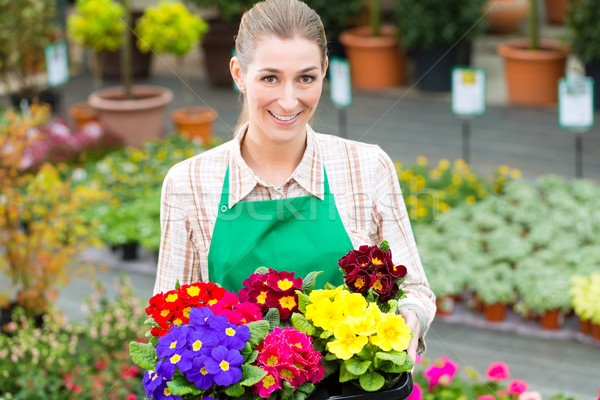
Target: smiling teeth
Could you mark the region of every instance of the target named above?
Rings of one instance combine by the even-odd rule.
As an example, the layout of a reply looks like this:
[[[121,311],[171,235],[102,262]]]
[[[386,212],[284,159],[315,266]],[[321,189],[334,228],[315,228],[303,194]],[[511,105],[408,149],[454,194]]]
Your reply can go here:
[[[298,114],[296,114],[292,116],[281,116],[276,114],[272,112],[270,112],[274,117],[282,121],[289,121],[295,118]]]

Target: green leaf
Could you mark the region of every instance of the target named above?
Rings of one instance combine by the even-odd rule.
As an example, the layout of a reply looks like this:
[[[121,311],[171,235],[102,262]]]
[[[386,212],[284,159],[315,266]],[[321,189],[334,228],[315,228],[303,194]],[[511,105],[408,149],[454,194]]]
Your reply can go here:
[[[323,358],[325,359],[323,360],[329,361],[333,361],[339,358],[333,353],[327,352]]]
[[[257,383],[263,379],[267,374],[267,372],[256,366],[244,364],[242,366],[242,380],[238,383],[242,386],[251,386]]]
[[[309,297],[308,295],[297,290],[296,292],[298,296],[298,304],[299,302],[298,308],[301,313],[304,314],[306,313],[306,306],[311,303],[310,302]]]
[[[390,248],[388,241],[384,240],[379,246],[382,251],[385,252]]]
[[[347,367],[346,368],[350,373],[358,376],[364,374],[368,370],[372,363],[372,361],[368,360],[364,361],[357,357],[353,357],[343,362]]]
[[[270,328],[272,330],[276,327],[280,325],[280,314],[278,309],[274,308],[269,308],[264,318],[269,322]]]
[[[149,341],[148,343],[153,346],[155,347],[158,346],[158,340],[159,338],[155,336],[152,336]]]
[[[155,347],[151,344],[147,343],[146,344],[137,342],[132,340],[129,345],[129,349],[132,360],[138,365],[142,368],[148,370],[154,370],[157,361],[157,355]]]
[[[181,285],[178,279],[176,279],[175,290],[178,290],[179,289]]]
[[[339,382],[342,383],[358,378],[358,376],[351,373],[347,370],[345,361],[344,363],[343,361],[340,366],[339,378]]]
[[[226,394],[231,397],[238,397],[244,394],[245,390],[244,387],[243,388],[239,382],[226,388],[225,393]]]
[[[312,393],[315,389],[315,385],[311,382],[307,381],[308,382],[305,382],[298,387],[297,391],[307,394],[308,394]]]
[[[340,368],[340,364],[339,360],[335,360],[337,361],[323,361],[322,363],[325,368],[325,373],[324,377],[327,377],[334,373]]]
[[[282,385],[281,396],[281,400],[286,400],[291,398],[294,394],[295,390],[287,380],[283,380]]]
[[[255,273],[260,274],[265,274],[269,273],[269,268],[262,266],[260,267],[258,267],[255,271]]]
[[[320,335],[319,337],[322,339],[327,339],[332,336],[333,336],[333,332],[331,331],[323,331]]]
[[[357,355],[360,359],[365,360],[373,360],[373,356],[370,354],[369,349],[370,346],[368,344],[367,346],[363,346],[363,347],[359,353]]]
[[[293,313],[291,319],[293,327],[299,331],[309,336],[314,335],[316,330],[312,323],[307,320],[303,314],[297,313]]]
[[[194,395],[198,395],[203,393],[203,391],[197,388],[193,383],[188,381],[185,377],[181,375],[176,375],[172,381],[167,382],[167,385],[171,394],[181,396],[189,394]]]
[[[313,271],[306,275],[306,276],[303,280],[303,284],[301,288],[302,292],[306,293],[308,295],[314,288],[316,282],[316,278],[321,274],[324,272],[322,271]]]
[[[328,282],[326,282],[324,286],[324,289],[327,290],[335,290],[336,288],[337,287]]]
[[[308,394],[300,391],[295,391],[292,397],[293,400],[306,400],[306,399],[308,396]]]
[[[257,358],[259,354],[259,352],[255,350],[247,357],[246,362],[247,363],[253,363]]]
[[[250,356],[254,350],[250,344],[251,343],[246,342],[244,349],[241,350],[241,355],[247,360]]]
[[[385,378],[380,374],[376,372],[367,372],[359,377],[359,382],[362,388],[366,391],[373,392],[379,390],[384,386],[385,382]]]
[[[262,343],[270,331],[270,325],[268,321],[264,320],[255,321],[245,324],[249,327],[250,337],[249,342],[253,349],[257,347],[260,343]]]
[[[396,351],[387,353],[383,352],[376,352],[374,361],[375,365],[375,368],[384,372],[391,373],[400,373],[408,371],[412,368],[412,364],[406,370],[405,364],[407,356],[406,352],[394,352]]]
[[[154,320],[155,319],[151,317],[147,319],[144,322],[145,325],[150,325],[154,327],[160,327],[158,323]]]

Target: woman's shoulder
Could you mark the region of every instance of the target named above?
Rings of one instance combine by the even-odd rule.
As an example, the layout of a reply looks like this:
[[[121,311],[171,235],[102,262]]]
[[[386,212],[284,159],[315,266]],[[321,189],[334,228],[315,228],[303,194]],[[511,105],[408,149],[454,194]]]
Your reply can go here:
[[[216,176],[221,176],[221,182],[227,168],[234,143],[234,139],[182,161],[172,166],[169,170],[165,179],[169,179],[177,183],[184,183],[198,185],[206,183]]]
[[[343,138],[333,135],[320,133],[316,133],[315,136],[324,160],[338,160],[338,162],[343,162],[354,161],[360,164],[362,168],[369,166],[377,166],[381,162],[388,163],[389,157],[379,145],[366,143],[358,141]]]

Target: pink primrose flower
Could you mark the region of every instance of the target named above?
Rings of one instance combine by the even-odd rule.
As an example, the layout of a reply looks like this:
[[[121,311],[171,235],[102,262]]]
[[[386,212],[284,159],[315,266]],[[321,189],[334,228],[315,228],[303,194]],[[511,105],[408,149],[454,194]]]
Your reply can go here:
[[[525,381],[519,380],[514,380],[509,383],[508,388],[508,393],[511,394],[520,394],[526,392],[528,389],[528,385]]]
[[[458,365],[454,362],[446,357],[442,356],[433,364],[424,371],[424,375],[427,379],[429,384],[428,391],[432,392],[437,385],[449,386],[451,384],[458,369]]]
[[[478,397],[477,400],[495,400],[495,397],[493,395],[487,394],[489,395],[483,395]]]
[[[505,363],[501,362],[493,362],[489,367],[486,372],[486,376],[489,380],[494,381],[499,381],[504,379],[508,379],[510,375],[508,367]]]
[[[420,386],[416,383],[413,384],[413,389],[411,393],[407,399],[405,400],[422,400],[422,390]]]

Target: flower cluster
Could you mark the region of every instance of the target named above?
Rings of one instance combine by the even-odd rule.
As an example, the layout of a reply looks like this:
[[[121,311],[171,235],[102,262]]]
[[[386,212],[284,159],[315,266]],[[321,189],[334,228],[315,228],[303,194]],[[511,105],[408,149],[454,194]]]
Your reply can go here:
[[[183,374],[188,381],[193,383],[198,389],[207,390],[214,384],[221,386],[229,386],[241,380],[244,358],[241,353],[250,337],[249,326],[230,323],[224,315],[216,315],[207,307],[191,309],[189,313],[189,322],[178,327],[172,328],[170,332],[159,338],[156,352],[159,360],[155,367],[155,371],[149,371],[144,375],[143,384],[148,396],[152,395],[154,399],[169,398],[180,399],[180,396],[171,395],[167,383],[173,380],[174,374]]]
[[[257,348],[259,355],[255,364],[268,373],[254,388],[254,393],[268,399],[272,392],[287,386],[282,382],[286,381],[295,389],[306,382],[318,383],[324,376],[325,370],[321,362],[321,354],[313,348],[312,338],[291,327],[282,328],[276,327]]]
[[[298,296],[295,291],[301,289],[303,284],[302,278],[294,278],[294,272],[278,271],[269,268],[267,273],[262,273],[258,272],[253,274],[247,279],[243,281],[244,288],[239,291],[240,300],[247,301],[258,305],[263,313],[267,312],[269,308],[273,308],[277,309],[281,320],[285,321],[289,319],[293,313],[298,311]]]
[[[146,314],[150,317],[152,317],[158,326],[153,327],[151,331],[151,336],[163,336],[170,332],[172,326],[175,325],[179,326],[188,323],[190,311],[194,308],[215,304],[225,296],[225,289],[213,283],[208,283],[199,282],[191,284],[179,286],[178,289],[169,291],[165,293],[162,292],[155,295],[149,300],[149,305],[146,309]]]
[[[385,303],[392,299],[400,299],[405,294],[399,287],[408,272],[404,265],[394,265],[388,243],[385,240],[380,247],[363,245],[357,250],[352,250],[339,260],[338,263],[344,275],[344,282],[351,292],[366,294],[371,291],[377,294],[380,303]]]

